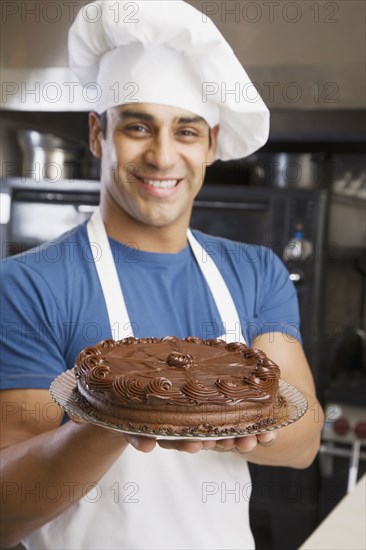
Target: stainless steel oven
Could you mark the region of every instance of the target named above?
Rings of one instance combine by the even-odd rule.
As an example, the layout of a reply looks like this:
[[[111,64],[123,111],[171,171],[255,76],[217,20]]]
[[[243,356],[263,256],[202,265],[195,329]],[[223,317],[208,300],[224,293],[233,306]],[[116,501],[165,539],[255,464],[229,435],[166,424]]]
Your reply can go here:
[[[28,249],[42,243],[55,239],[60,235],[88,218],[99,202],[100,182],[81,180],[61,180],[56,183],[52,183],[45,181],[36,182],[29,178],[18,177],[2,180],[0,189],[2,200],[2,222],[0,226],[1,234],[1,257],[10,256]]]

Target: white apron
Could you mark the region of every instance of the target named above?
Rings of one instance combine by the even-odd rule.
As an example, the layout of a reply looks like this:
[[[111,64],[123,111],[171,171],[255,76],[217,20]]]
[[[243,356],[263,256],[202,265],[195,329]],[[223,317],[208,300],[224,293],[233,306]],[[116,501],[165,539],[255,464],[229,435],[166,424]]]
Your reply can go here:
[[[152,453],[142,453],[129,446],[93,490],[85,489],[85,497],[52,521],[26,538],[22,543],[29,549],[67,550],[110,549],[169,549],[173,550],[192,549],[241,549],[249,550],[255,547],[249,524],[249,500],[251,492],[251,484],[247,462],[238,453],[205,451],[194,454],[162,449],[157,446]],[[119,339],[132,335],[130,322],[105,228],[98,209],[88,222],[87,230],[107,308],[111,327],[119,327]],[[226,332],[222,337],[227,341],[244,341],[240,328],[240,320],[230,293],[217,267],[189,230],[187,236],[191,248],[214,299]]]

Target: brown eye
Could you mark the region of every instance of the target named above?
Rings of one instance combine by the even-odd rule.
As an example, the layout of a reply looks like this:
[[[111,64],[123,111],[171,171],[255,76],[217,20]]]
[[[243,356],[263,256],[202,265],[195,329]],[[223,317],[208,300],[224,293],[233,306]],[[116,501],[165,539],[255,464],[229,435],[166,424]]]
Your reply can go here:
[[[128,130],[137,132],[141,132],[143,133],[148,131],[147,128],[144,127],[140,125],[136,125],[129,127]]]
[[[150,135],[150,133],[151,133],[149,128],[140,124],[136,123],[136,124],[129,125],[120,129],[120,131],[129,136],[132,138],[143,138]]]
[[[199,137],[199,132],[189,129],[183,129],[178,131],[178,135],[184,138],[191,139],[193,139]]]

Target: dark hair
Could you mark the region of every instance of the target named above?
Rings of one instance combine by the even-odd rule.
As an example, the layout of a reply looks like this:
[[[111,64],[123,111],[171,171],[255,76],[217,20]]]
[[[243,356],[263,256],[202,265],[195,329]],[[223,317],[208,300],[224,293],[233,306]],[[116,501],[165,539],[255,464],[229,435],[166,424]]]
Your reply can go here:
[[[104,140],[106,138],[107,128],[107,111],[104,111],[103,113],[99,115],[99,118],[102,134]]]
[[[104,139],[106,138],[107,128],[107,111],[104,111],[104,112],[99,115],[98,115],[103,138]],[[211,146],[212,140],[212,130],[209,126],[209,147]]]

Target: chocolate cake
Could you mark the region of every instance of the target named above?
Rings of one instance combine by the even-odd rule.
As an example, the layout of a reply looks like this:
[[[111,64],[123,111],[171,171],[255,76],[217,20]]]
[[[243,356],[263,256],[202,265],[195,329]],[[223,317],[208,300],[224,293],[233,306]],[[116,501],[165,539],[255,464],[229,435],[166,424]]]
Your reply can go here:
[[[249,348],[243,343],[230,343],[217,339],[202,340],[196,337],[189,337],[183,340],[174,337],[137,339],[131,337],[118,341],[109,339],[83,350],[76,360],[75,373],[77,384],[76,390],[80,407],[96,418],[126,430],[161,435],[217,436],[251,432],[269,427],[276,422],[280,402],[279,391],[280,369],[262,351]]]

